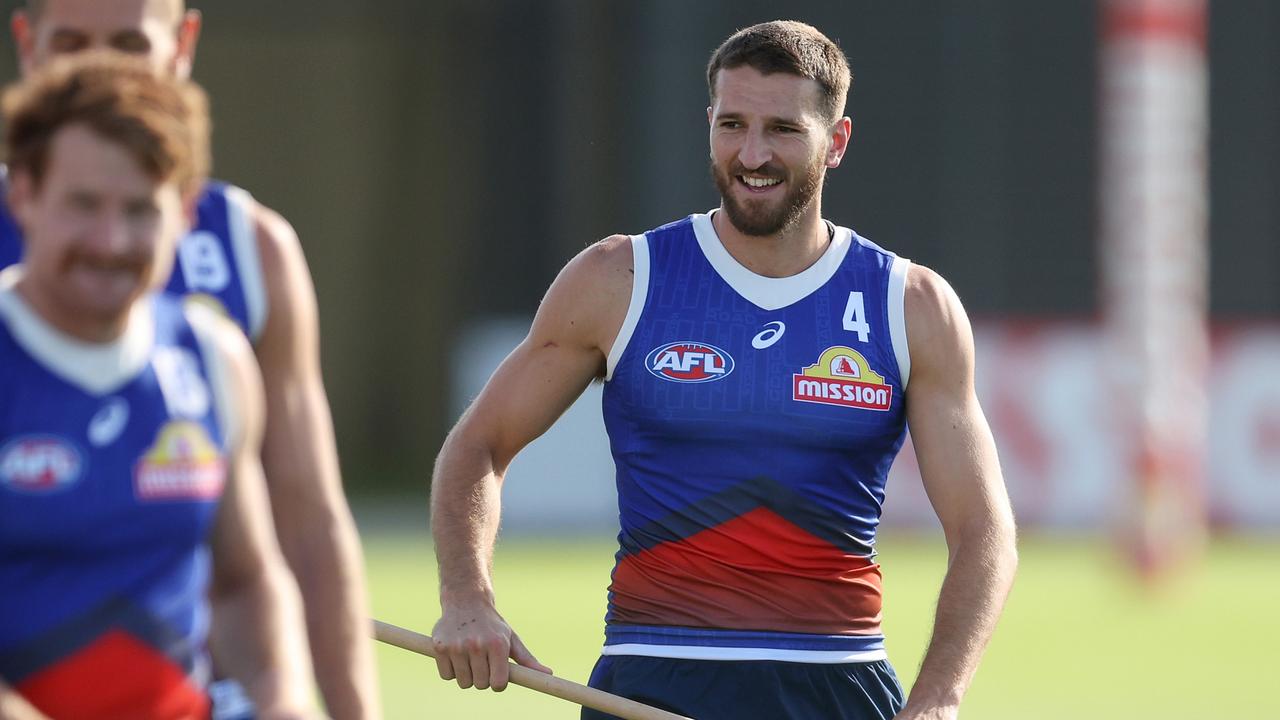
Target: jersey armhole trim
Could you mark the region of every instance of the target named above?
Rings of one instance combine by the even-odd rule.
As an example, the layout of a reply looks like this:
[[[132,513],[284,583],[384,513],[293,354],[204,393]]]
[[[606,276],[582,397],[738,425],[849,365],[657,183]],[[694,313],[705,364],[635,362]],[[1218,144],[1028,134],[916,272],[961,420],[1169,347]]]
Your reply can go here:
[[[219,344],[216,335],[218,330],[215,325],[221,320],[212,310],[197,303],[186,302],[183,307],[184,314],[191,326],[208,371],[216,415],[228,448],[238,447],[243,441],[243,429],[239,419],[241,410],[230,380],[230,370],[225,352]]]
[[[911,261],[907,259],[895,256],[892,261],[888,283],[887,298],[888,319],[891,341],[898,365],[899,375],[903,390],[907,388],[910,372],[910,360],[905,315],[905,292],[906,278]]]
[[[630,303],[623,323],[611,346],[607,360],[605,382],[609,382],[638,324],[647,300],[649,281],[649,254],[646,234],[630,236],[633,255],[633,282]]]
[[[257,235],[250,212],[253,202],[251,195],[240,187],[228,186],[226,192],[229,234],[246,304],[248,335],[255,343],[261,335],[267,314],[267,296],[261,266],[260,252],[257,243]]]

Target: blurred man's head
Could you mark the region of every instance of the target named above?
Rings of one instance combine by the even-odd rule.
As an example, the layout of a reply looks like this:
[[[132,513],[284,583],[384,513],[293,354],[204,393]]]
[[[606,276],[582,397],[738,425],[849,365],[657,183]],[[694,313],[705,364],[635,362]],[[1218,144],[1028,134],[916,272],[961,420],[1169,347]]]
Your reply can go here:
[[[25,7],[14,12],[11,25],[23,73],[28,74],[54,57],[86,50],[108,48],[146,58],[157,69],[183,77],[190,75],[200,28],[200,14],[196,11],[186,9],[184,0],[27,0]]]
[[[88,340],[108,340],[122,330],[134,300],[165,282],[171,269],[177,240],[186,230],[195,199],[209,166],[209,123],[206,97],[192,82],[158,74],[146,63],[114,53],[88,53],[55,61],[4,92],[2,102],[11,209],[22,228],[26,245],[19,290],[46,320],[69,333]]]

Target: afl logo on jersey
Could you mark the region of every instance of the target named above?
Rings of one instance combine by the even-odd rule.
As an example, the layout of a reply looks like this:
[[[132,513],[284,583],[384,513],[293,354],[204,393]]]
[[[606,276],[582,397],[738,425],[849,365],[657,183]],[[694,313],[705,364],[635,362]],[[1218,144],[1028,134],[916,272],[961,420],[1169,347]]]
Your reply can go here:
[[[650,352],[646,358],[646,366],[651,374],[668,381],[683,383],[703,383],[722,379],[730,374],[734,367],[734,361],[727,352],[708,344],[689,341],[681,341],[661,346]]]
[[[74,484],[82,476],[83,462],[81,453],[70,443],[57,437],[44,435],[32,435],[17,438],[0,448],[0,485],[15,491],[28,494],[44,494],[64,489]]]
[[[891,404],[893,387],[887,383],[885,378],[871,369],[868,362],[859,352],[845,346],[837,346],[826,349],[821,355],[818,362],[803,369],[800,374],[793,374],[793,401],[833,405],[879,411],[888,411]]]

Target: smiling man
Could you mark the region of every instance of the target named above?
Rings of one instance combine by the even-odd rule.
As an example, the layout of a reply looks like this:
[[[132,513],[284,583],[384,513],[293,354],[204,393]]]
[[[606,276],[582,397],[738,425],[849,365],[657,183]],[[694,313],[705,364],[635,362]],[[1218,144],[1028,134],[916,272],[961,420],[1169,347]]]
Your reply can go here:
[[[850,141],[851,121],[842,115],[851,74],[841,49],[812,26],[780,20],[743,29],[714,52],[708,68],[711,168],[721,205],[640,235],[607,237],[570,262],[550,287],[526,340],[504,362],[449,436],[438,460],[433,487],[432,519],[440,570],[442,615],[434,630],[440,675],[467,687],[503,689],[507,681],[506,658],[544,670],[498,613],[489,568],[498,524],[500,485],[514,454],[549,427],[594,378],[604,379],[603,413],[617,470],[621,530],[609,596],[604,648],[591,685],[699,719],[954,718],[1002,608],[1016,565],[1013,521],[989,429],[974,394],[973,336],[959,299],[939,276],[821,217],[824,173],[839,166]],[[951,562],[939,596],[932,643],[907,700],[887,659],[880,621],[883,600],[875,540],[889,467],[904,441],[908,422],[928,494],[945,532]]]
[[[299,240],[289,222],[234,185],[210,181],[200,189],[194,228],[181,239],[166,287],[172,293],[197,297],[231,317],[251,341],[264,382],[268,418],[262,450],[279,542],[303,592],[309,639],[317,678],[329,712],[342,720],[380,717],[372,650],[367,631],[368,613],[360,544],[342,486],[334,434],[320,366],[318,315],[315,292]],[[87,50],[108,49],[143,59],[158,71],[183,79],[190,76],[201,28],[201,14],[181,0],[30,0],[12,16],[11,27],[24,76],[33,73],[54,59]],[[0,268],[21,261],[23,250],[21,231],[0,203]]]

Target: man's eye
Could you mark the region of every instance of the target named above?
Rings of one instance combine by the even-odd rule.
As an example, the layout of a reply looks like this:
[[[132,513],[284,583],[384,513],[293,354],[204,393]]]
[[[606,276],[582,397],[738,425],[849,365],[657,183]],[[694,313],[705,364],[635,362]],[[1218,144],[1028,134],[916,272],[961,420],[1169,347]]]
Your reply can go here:
[[[113,48],[119,51],[132,54],[147,54],[151,49],[151,44],[148,38],[142,34],[135,34],[131,33],[117,36],[111,42]]]
[[[91,213],[96,211],[99,204],[96,198],[92,196],[84,194],[72,194],[67,200],[67,205],[74,211],[81,213]]]
[[[51,52],[60,54],[73,53],[83,50],[88,46],[88,41],[85,37],[66,34],[56,34],[50,39],[49,48]]]
[[[131,203],[126,206],[126,213],[129,218],[133,220],[148,220],[158,215],[158,209],[154,204],[148,203]]]

